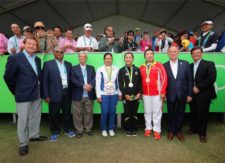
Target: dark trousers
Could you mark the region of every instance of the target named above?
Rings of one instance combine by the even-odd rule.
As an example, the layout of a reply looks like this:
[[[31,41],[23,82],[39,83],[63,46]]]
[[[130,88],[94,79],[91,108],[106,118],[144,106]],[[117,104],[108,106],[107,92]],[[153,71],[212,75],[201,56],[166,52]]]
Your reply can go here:
[[[168,123],[169,127],[168,125],[168,132],[173,132],[171,133],[176,134],[180,132],[181,132],[182,127],[183,123],[184,115],[186,106],[186,102],[184,101],[178,100],[178,99],[174,102],[168,102],[167,100],[168,117],[169,122]]]
[[[69,90],[64,88],[61,102],[50,102],[49,105],[49,116],[50,126],[50,130],[52,134],[59,134],[60,132],[60,112],[62,108],[63,123],[63,127],[65,132],[67,132],[71,130],[72,128],[72,123],[71,106],[71,100],[69,96]]]
[[[208,116],[210,105],[211,100],[202,100],[194,98],[193,99],[191,103],[190,101],[190,107],[191,119],[190,128],[193,132],[197,132],[199,135],[200,136],[206,136],[207,127],[208,121]]]
[[[125,119],[125,129],[128,131],[137,131],[137,127],[136,124],[138,119],[137,116],[137,111],[139,106],[139,102],[135,100],[136,101],[126,101],[125,99],[124,103],[124,107]]]

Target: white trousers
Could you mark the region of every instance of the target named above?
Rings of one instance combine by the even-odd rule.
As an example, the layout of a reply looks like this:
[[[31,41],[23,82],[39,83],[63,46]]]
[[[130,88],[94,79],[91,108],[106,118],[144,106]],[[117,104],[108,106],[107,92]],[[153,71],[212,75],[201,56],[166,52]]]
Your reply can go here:
[[[146,126],[145,130],[152,130],[161,133],[161,127],[162,109],[162,101],[160,97],[160,95],[152,96],[145,96],[145,95],[143,96],[144,108],[145,126]]]

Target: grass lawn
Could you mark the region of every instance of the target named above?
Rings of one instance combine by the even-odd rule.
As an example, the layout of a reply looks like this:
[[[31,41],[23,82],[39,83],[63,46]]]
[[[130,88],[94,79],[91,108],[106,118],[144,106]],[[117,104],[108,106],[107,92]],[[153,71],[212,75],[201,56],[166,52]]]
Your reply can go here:
[[[139,130],[137,137],[127,137],[123,129],[117,129],[115,137],[102,138],[99,127],[95,127],[94,134],[96,134],[92,137],[85,135],[80,139],[74,138],[69,138],[64,134],[62,133],[56,142],[50,143],[49,141],[41,142],[33,142],[29,144],[29,151],[28,155],[21,157],[18,153],[18,143],[16,129],[16,125],[9,120],[0,120],[0,163],[18,163],[22,162],[31,163],[35,162],[40,163],[77,163],[82,162],[95,163],[114,163],[118,162],[125,163],[140,163],[145,162],[149,163],[154,162],[165,163],[169,162],[176,163],[190,162],[191,163],[199,162],[204,163],[212,162],[225,163],[225,124],[220,121],[210,121],[208,128],[208,142],[204,144],[200,143],[197,135],[190,135],[186,132],[189,126],[186,121],[183,128],[183,133],[185,134],[186,142],[181,142],[176,138],[172,141],[168,141],[166,135],[166,123],[163,121],[163,129],[161,141],[155,141],[152,136],[147,138],[143,136],[144,132],[143,123]],[[49,136],[48,126],[45,119],[41,126],[41,134]]]

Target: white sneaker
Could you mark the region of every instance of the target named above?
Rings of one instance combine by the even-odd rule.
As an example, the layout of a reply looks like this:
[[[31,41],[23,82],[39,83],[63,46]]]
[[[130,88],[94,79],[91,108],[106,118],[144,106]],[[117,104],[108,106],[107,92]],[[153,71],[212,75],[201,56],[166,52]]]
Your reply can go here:
[[[102,136],[105,137],[109,136],[108,135],[106,130],[103,130],[102,132]]]
[[[115,136],[115,134],[113,130],[109,130],[109,135],[111,136]]]

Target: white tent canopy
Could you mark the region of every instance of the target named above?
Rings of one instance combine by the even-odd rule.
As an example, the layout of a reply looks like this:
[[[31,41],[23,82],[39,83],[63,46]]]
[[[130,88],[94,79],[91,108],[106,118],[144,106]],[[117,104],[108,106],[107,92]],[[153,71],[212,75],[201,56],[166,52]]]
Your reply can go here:
[[[161,28],[163,27],[171,31],[177,32],[183,29],[191,30],[198,30],[202,20],[206,18],[211,18],[215,20],[214,26],[214,30],[218,32],[224,31],[225,15],[225,0],[130,0],[75,0],[49,0],[45,1],[41,0],[0,0],[0,26],[6,34],[11,34],[10,30],[10,26],[13,22],[17,23],[22,27],[26,25],[34,26],[33,25],[35,21],[40,20],[44,22],[47,27],[51,28],[57,24],[63,28],[70,26],[80,31],[82,25],[88,22],[96,24],[96,28],[100,28],[102,32],[103,27],[102,21],[110,18],[113,20],[117,19],[120,20],[126,17],[129,23],[131,18],[137,22],[141,22],[145,24],[143,27],[147,24],[152,25],[147,29],[155,29],[155,27]],[[133,24],[123,24],[123,29],[127,28],[128,29],[133,28]],[[118,28],[123,22],[115,22],[114,26]],[[100,22],[101,26],[96,22]],[[99,29],[96,31],[99,32]]]

